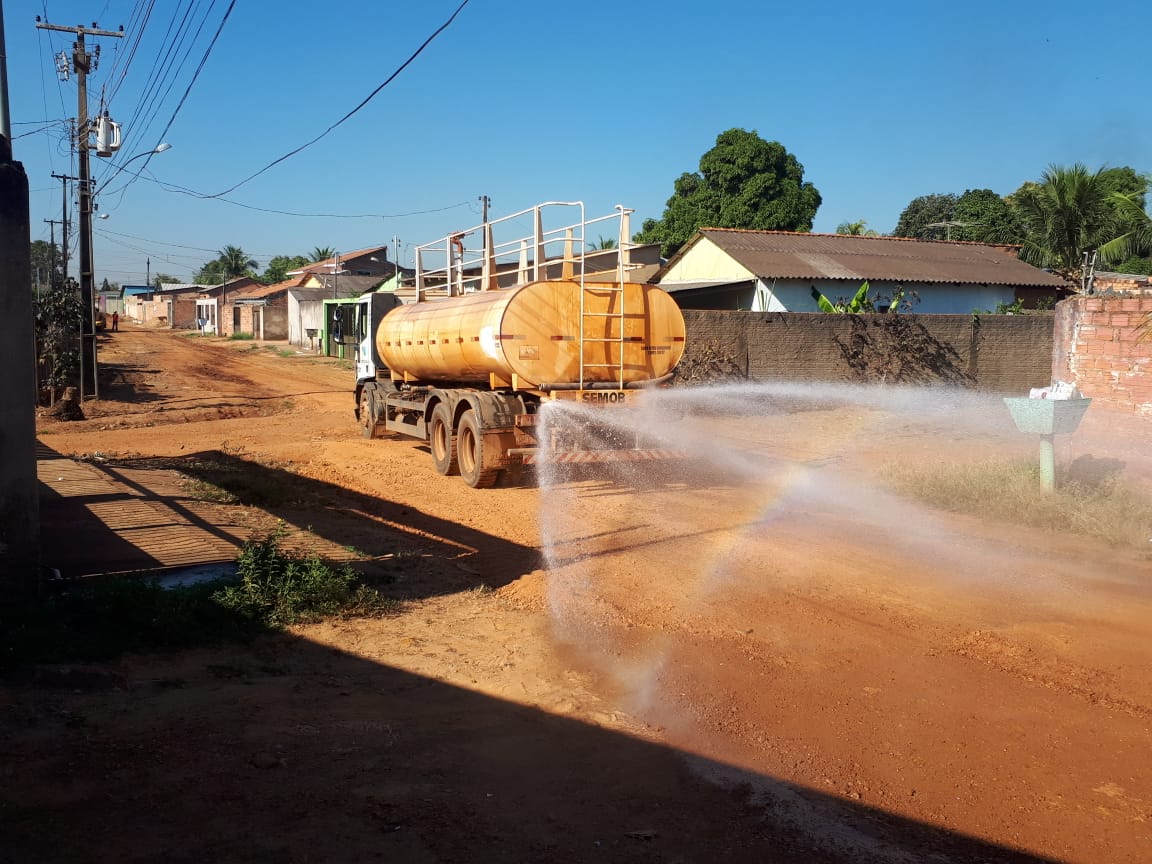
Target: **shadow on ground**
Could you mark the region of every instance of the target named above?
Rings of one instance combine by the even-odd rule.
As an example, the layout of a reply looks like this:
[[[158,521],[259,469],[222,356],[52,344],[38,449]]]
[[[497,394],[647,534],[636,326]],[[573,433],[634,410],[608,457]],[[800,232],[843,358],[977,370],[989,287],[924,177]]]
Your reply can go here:
[[[0,747],[5,781],[0,788],[0,862],[326,862],[330,861],[515,862],[1034,862],[1044,860],[778,780],[675,751],[636,737],[474,692],[289,636],[269,636],[247,648],[127,661],[79,687],[75,681],[0,686]]]
[[[405,597],[427,596],[479,585],[497,588],[540,566],[537,550],[426,513],[416,508],[296,474],[283,465],[266,464],[240,454],[211,450],[174,458],[140,458],[101,463],[77,463],[40,444],[43,560],[69,578],[111,571],[145,570],[233,560],[246,532],[239,522],[245,508],[255,508],[322,541],[326,547],[312,551],[354,554],[364,574],[403,580]],[[179,483],[173,471],[192,481]],[[77,472],[76,479],[62,476],[65,471]]]

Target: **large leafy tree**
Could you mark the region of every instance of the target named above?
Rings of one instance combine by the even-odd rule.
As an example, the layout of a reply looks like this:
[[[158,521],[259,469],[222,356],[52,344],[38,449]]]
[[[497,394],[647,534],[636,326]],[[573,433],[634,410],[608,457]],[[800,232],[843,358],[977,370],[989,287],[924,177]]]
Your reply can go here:
[[[1018,216],[1005,199],[990,189],[975,189],[966,191],[959,198],[953,213],[952,222],[959,223],[952,228],[952,238],[986,243],[1019,244],[1024,241],[1024,228]]]
[[[719,134],[714,147],[701,156],[698,172],[684,173],[674,182],[674,191],[660,220],[647,219],[634,239],[642,243],[660,242],[664,256],[673,255],[701,227],[723,227],[774,230],[809,231],[822,199],[814,184],[804,181],[804,168],[779,142],[763,140],[756,132],[735,128]]]
[[[260,279],[266,284],[274,284],[285,280],[289,271],[296,270],[312,262],[309,258],[301,255],[293,256],[280,255],[272,257]]]
[[[936,239],[948,236],[948,229],[945,223],[955,221],[955,212],[959,196],[949,193],[919,196],[912,200],[901,213],[892,236],[922,239]]]
[[[1026,184],[1013,195],[1013,203],[1027,231],[1021,258],[1037,266],[1048,267],[1068,278],[1074,278],[1080,273],[1085,252],[1093,251],[1123,232],[1111,197],[1115,187],[1100,171],[1092,172],[1080,162],[1068,167],[1053,164],[1043,174],[1039,182]]]
[[[57,245],[43,240],[37,240],[31,242],[31,269],[33,280],[33,285],[38,285],[44,288],[62,283],[65,279],[64,264],[61,252]]]

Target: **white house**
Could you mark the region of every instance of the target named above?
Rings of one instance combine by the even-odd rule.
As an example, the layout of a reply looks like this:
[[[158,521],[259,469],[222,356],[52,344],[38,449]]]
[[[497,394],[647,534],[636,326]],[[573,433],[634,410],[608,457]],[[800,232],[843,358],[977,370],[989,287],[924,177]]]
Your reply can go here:
[[[903,238],[731,229],[702,228],[659,272],[653,280],[673,295],[682,308],[796,312],[819,312],[814,290],[833,301],[852,298],[865,280],[870,283],[870,296],[890,299],[901,291],[906,299],[916,298],[911,310],[918,313],[969,314],[1022,300],[1026,307],[1034,307],[1041,298],[1060,299],[1070,291],[1066,281],[1017,259],[1017,247],[954,241],[928,241]]]

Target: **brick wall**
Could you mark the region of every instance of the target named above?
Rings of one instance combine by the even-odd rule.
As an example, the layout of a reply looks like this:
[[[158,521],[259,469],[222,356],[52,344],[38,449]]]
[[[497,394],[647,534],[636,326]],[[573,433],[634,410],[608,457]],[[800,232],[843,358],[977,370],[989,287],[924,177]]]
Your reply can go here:
[[[912,384],[949,384],[998,392],[1024,394],[1030,388],[1050,384],[1053,341],[1053,318],[1052,314],[1025,315],[852,315],[684,310],[688,336],[685,360],[681,367],[681,378],[707,377],[707,369],[737,371],[755,380],[820,381],[824,382],[861,381]]]
[[[1152,321],[1152,285],[1147,277],[1098,277],[1095,282],[1096,295],[1074,297],[1057,304],[1052,372],[1053,378],[1072,382],[1085,395],[1093,398],[1100,406],[1152,418],[1152,331],[1141,331],[1141,324]]]

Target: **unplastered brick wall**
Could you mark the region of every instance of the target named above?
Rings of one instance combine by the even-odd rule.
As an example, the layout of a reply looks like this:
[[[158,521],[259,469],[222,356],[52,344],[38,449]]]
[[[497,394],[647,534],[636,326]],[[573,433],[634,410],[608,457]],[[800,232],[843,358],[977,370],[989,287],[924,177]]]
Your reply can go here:
[[[1085,395],[1095,399],[1097,404],[1116,410],[1152,417],[1152,286],[1148,277],[1130,276],[1110,276],[1095,279],[1095,295],[1074,297],[1057,304],[1052,378],[1072,382]]]
[[[920,385],[945,384],[1013,394],[1026,394],[1030,388],[1050,384],[1053,341],[1053,315],[964,315],[776,313],[683,310],[687,326],[687,349],[681,368],[686,379],[706,380],[709,372],[741,375],[754,380],[833,382],[850,381]]]

